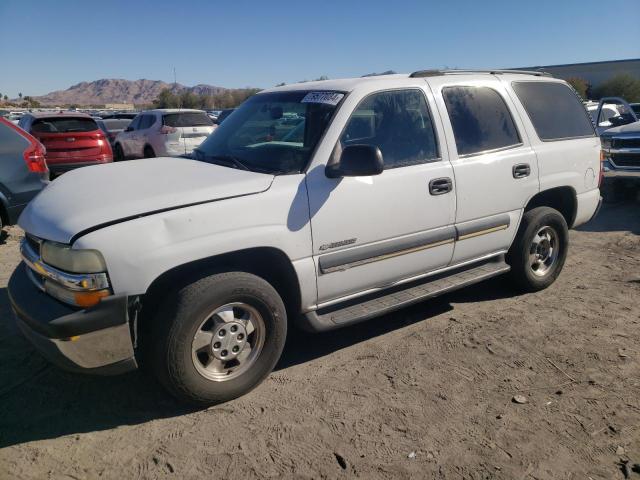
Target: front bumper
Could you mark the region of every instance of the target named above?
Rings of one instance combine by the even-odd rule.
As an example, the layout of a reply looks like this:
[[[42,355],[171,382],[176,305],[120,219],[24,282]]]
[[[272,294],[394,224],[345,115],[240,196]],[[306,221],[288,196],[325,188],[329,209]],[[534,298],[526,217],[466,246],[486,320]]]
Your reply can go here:
[[[53,364],[70,371],[104,375],[120,374],[137,368],[134,352],[128,316],[128,298],[124,296],[107,297],[95,306],[84,310],[77,310],[60,302],[38,289],[28,276],[25,264],[20,264],[13,273],[9,281],[8,289],[9,299],[17,320],[18,327],[39,352]]]
[[[640,168],[630,168],[620,167],[613,164],[609,161],[605,160],[603,164],[603,174],[605,178],[635,178],[640,179]]]

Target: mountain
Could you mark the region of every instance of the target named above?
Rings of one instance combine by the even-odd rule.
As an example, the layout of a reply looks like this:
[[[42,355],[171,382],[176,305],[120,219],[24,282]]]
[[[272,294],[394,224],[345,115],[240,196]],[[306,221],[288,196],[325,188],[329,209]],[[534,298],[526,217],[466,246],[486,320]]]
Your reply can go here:
[[[43,105],[55,105],[72,104],[85,105],[115,103],[149,104],[154,101],[162,90],[168,88],[175,92],[187,90],[200,95],[212,95],[224,92],[225,88],[202,84],[190,87],[179,84],[170,84],[162,81],[142,79],[133,81],[122,79],[102,79],[94,81],[78,83],[65,90],[55,91],[39,97],[32,97]]]

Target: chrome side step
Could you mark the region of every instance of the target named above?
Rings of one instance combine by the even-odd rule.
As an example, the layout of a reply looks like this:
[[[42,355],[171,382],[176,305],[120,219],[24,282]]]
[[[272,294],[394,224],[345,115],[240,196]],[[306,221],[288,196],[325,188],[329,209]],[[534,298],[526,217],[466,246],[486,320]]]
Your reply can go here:
[[[390,312],[482,281],[510,271],[510,266],[504,261],[504,255],[495,258],[485,262],[468,266],[419,281],[404,285],[346,302],[305,314],[303,321],[307,329],[313,331],[325,331],[367,320]]]

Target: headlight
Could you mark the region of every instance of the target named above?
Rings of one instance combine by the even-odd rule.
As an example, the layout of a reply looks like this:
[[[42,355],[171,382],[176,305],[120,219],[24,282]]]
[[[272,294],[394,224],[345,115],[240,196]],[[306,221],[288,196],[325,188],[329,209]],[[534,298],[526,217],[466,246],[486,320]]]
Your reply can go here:
[[[601,136],[601,141],[602,149],[606,149],[604,150],[610,149],[612,145],[612,141],[610,138],[602,137]]]
[[[73,250],[69,245],[46,241],[42,244],[41,251],[42,260],[47,264],[64,271],[76,273],[97,273],[106,271],[106,265],[103,257],[99,251],[95,250]]]

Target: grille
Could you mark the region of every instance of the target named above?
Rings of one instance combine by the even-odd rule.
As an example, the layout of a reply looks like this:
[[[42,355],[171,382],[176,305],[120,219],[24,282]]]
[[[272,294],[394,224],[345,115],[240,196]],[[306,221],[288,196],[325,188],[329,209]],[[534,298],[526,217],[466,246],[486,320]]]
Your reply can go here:
[[[614,138],[612,141],[612,148],[620,149],[621,148],[640,148],[640,138],[617,138],[619,139]]]
[[[635,167],[640,168],[640,153],[636,153],[634,154],[613,154],[611,157],[612,162],[617,166],[622,167]]]

